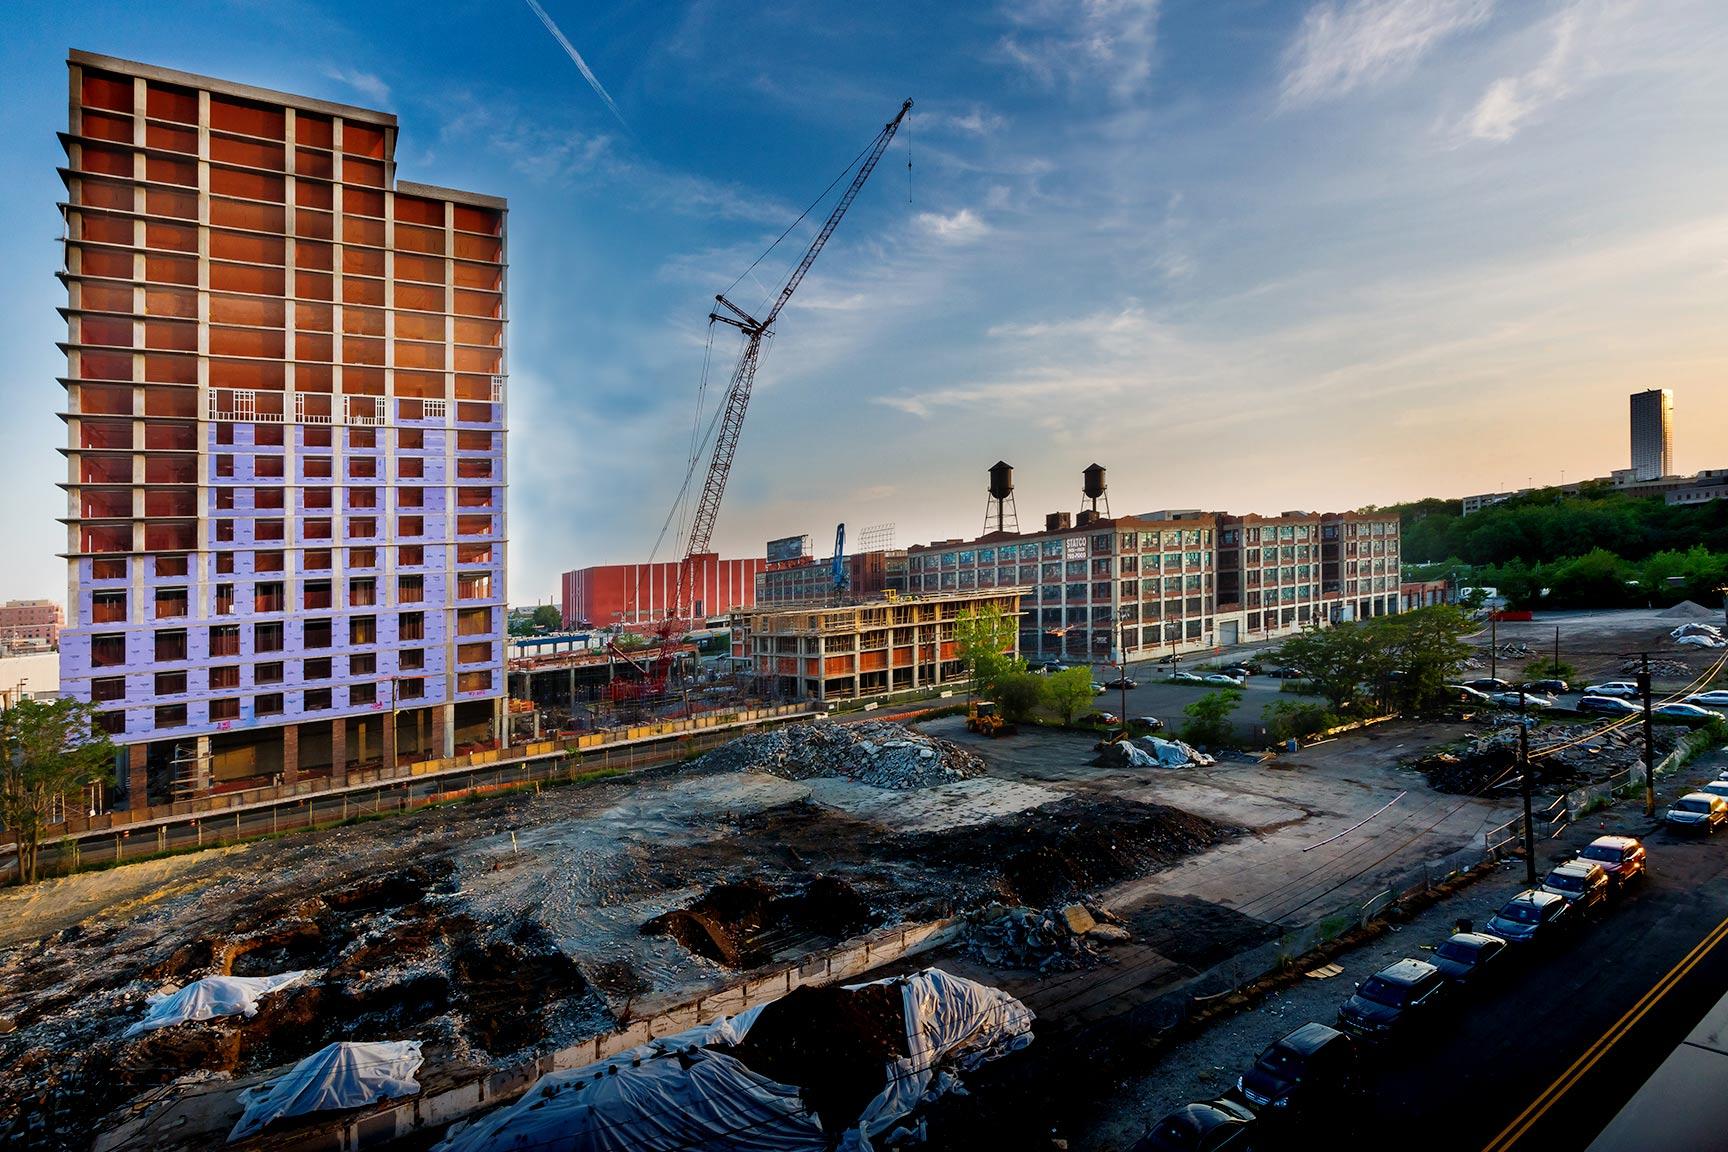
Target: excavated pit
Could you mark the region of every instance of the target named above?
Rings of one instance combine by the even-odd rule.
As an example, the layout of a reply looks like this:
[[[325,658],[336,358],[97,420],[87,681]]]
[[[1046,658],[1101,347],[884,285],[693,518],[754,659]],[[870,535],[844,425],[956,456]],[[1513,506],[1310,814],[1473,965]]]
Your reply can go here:
[[[779,893],[758,880],[716,885],[689,907],[671,910],[647,921],[640,929],[644,935],[668,935],[690,952],[732,970],[766,964],[780,947],[821,937],[834,942],[872,927],[879,920],[862,896],[845,879],[821,875],[798,891]]]

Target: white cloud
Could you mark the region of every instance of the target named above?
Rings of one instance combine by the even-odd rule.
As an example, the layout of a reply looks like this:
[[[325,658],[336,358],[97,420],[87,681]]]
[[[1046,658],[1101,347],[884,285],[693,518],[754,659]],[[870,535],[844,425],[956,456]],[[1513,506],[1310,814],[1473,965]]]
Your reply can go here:
[[[1018,30],[1004,37],[999,45],[1004,54],[1048,88],[1059,81],[1074,86],[1090,86],[1101,81],[1117,99],[1128,99],[1140,93],[1152,74],[1157,44],[1159,0],[1084,0],[1077,6],[1052,0],[1040,0],[1035,4],[1018,6],[1006,13]]]
[[[389,85],[376,74],[337,66],[332,66],[326,69],[326,76],[347,86],[380,106],[388,103],[391,91]]]
[[[1461,126],[1463,135],[1472,139],[1502,142],[1509,140],[1537,113],[1549,104],[1568,95],[1573,86],[1572,68],[1579,28],[1579,8],[1564,11],[1555,21],[1551,46],[1541,61],[1522,75],[1498,78],[1492,83]]]
[[[971,208],[963,208],[956,212],[948,215],[927,212],[918,214],[917,220],[920,226],[937,239],[946,243],[966,243],[979,239],[989,231],[988,225]]]
[[[1297,37],[1285,54],[1286,70],[1282,86],[1282,103],[1288,107],[1339,97],[1355,89],[1408,73],[1430,50],[1446,38],[1484,23],[1493,12],[1494,0],[1323,0],[1307,12]]]

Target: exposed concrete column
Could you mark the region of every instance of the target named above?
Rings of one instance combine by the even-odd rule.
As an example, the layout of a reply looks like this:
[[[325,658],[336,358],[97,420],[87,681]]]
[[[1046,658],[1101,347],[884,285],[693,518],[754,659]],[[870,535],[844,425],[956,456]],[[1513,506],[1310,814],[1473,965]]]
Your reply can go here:
[[[283,766],[282,779],[285,784],[290,785],[297,783],[299,776],[299,724],[288,724],[283,727]]]
[[[431,758],[428,748],[427,727],[428,719],[428,709],[423,707],[415,710],[415,755],[418,759],[423,760]]]
[[[493,738],[501,746],[507,746],[510,738],[510,714],[508,710],[508,696],[493,698]],[[529,695],[531,703],[531,686]]]
[[[330,780],[333,785],[346,784],[348,758],[346,734],[346,720],[341,717],[331,721],[331,773]]]
[[[433,733],[436,746],[436,755],[443,758],[449,758],[455,756],[455,724],[453,703],[436,706],[433,719]]]
[[[127,806],[129,811],[139,811],[148,806],[148,744],[136,743],[126,747],[127,791]]]
[[[397,749],[397,730],[399,722],[398,714],[393,710],[380,717],[383,725],[382,754],[383,769],[386,774],[394,772],[398,762]]]
[[[194,793],[201,796],[209,794],[212,782],[211,763],[211,740],[209,736],[200,736],[196,739],[193,783]]]

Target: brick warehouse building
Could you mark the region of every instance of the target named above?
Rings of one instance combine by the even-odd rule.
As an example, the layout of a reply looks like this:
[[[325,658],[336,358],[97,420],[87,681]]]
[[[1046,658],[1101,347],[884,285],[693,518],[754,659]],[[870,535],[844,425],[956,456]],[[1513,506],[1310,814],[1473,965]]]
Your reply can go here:
[[[505,620],[505,214],[503,199],[395,181],[395,116],[74,51],[70,56],[65,219],[68,596],[72,625],[62,634],[62,690],[99,706],[103,723],[126,748],[129,802],[197,794],[239,779],[327,773],[340,782],[350,765],[449,753],[456,744],[493,738],[502,713]]]
[[[915,594],[945,594],[1015,587],[1021,589],[1019,651],[1030,660],[1056,658],[1098,663],[1108,661],[1119,643],[1129,659],[1175,656],[1290,634],[1312,623],[1333,623],[1399,612],[1399,522],[1396,514],[1294,512],[1271,518],[1182,510],[1109,518],[1087,508],[1074,517],[1062,512],[1048,517],[1043,532],[993,532],[968,541],[950,540],[908,549],[908,589]]]

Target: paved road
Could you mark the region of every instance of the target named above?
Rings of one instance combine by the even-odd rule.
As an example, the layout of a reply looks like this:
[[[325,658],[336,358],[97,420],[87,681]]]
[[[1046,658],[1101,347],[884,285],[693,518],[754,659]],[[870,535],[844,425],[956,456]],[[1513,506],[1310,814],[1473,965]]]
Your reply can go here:
[[[1699,840],[1657,831],[1648,838],[1656,864],[1650,882],[1564,952],[1529,969],[1494,995],[1485,996],[1459,1015],[1455,1026],[1426,1045],[1387,1060],[1374,1097],[1378,1130],[1397,1134],[1399,1147],[1564,1152],[1585,1147],[1728,987],[1728,947],[1714,931],[1728,916],[1728,836]]]

